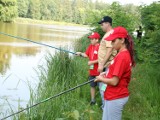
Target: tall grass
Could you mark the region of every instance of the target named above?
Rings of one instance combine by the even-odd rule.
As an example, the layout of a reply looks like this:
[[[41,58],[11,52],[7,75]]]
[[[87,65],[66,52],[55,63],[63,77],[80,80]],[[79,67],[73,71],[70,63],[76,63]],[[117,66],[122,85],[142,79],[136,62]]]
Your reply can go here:
[[[87,81],[88,79],[88,72],[87,59],[80,57],[70,56],[69,54],[62,52],[57,52],[53,57],[50,53],[46,56],[47,66],[39,66],[39,74],[40,82],[38,88],[37,94],[33,97],[31,99],[30,105],[32,105],[32,103],[36,103],[41,101],[47,98],[55,95],[65,90],[69,89]],[[65,94],[55,99],[46,102],[37,106],[37,107],[30,109],[28,113],[27,114],[27,119],[40,120],[64,120],[62,119],[69,120],[86,120],[90,119],[92,120],[96,119],[97,120],[101,119],[101,112],[99,106],[93,106],[91,107],[89,103],[90,101],[90,88],[89,84],[87,85],[79,88],[71,92]],[[83,40],[83,44],[78,43],[80,42],[80,41],[75,44],[77,51],[83,47],[87,46],[87,41],[84,37]],[[100,100],[100,97],[98,93],[97,92],[97,97],[98,95]],[[81,46],[78,45],[83,45]]]
[[[63,91],[78,85],[82,83],[87,81],[88,72],[87,59],[71,56],[66,53],[62,52],[57,52],[54,57],[50,54],[46,56],[47,66],[39,66],[39,74],[40,82],[38,88],[38,90],[31,94],[31,99],[29,105],[39,102],[47,98],[55,95]],[[130,98],[124,109],[123,114],[123,120],[160,120],[160,101],[159,103],[160,96],[159,92],[160,88],[159,86],[160,84],[159,80],[160,76],[159,72],[160,70],[160,65],[142,64],[137,64],[137,66],[133,69],[133,73],[132,78],[129,89],[130,89]],[[99,94],[98,92],[96,97],[98,100],[99,105],[95,106],[89,106],[90,96],[90,87],[91,86],[87,85],[65,94],[55,99],[46,102],[41,104],[34,108],[28,110],[24,117],[18,117],[20,118],[24,118],[19,120],[80,120],[101,120],[102,112],[100,109],[100,103],[101,103]],[[85,49],[89,42],[86,40],[86,36],[79,41],[76,42],[75,47],[75,51],[81,51]]]
[[[126,106],[124,113],[124,117],[122,117],[126,120],[159,120],[160,118],[160,101],[159,103],[160,97],[160,93],[159,95],[160,87],[160,80],[159,82],[160,75],[159,70],[160,72],[160,65],[148,64],[137,64],[136,69],[135,67],[133,71],[132,80],[130,86],[130,91],[131,93],[129,101]]]

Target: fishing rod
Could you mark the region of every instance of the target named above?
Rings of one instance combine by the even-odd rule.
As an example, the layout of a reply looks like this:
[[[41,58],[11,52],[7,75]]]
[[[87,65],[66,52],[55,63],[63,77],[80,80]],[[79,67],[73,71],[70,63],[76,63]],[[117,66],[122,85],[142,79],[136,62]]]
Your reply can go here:
[[[74,90],[89,83],[95,80],[95,79],[95,78],[88,81],[78,85],[65,91],[61,92],[60,93],[48,98],[37,103],[31,106],[25,108],[19,111],[5,117],[1,119],[0,120],[4,120],[15,115],[20,113],[26,110],[36,106],[40,104],[48,101],[52,99],[60,96],[64,94]]]
[[[37,44],[44,46],[45,46],[56,49],[62,51],[67,52],[71,54],[78,55],[74,52],[73,52],[59,48],[49,45],[43,43],[37,42],[34,41],[30,39],[24,38],[17,36],[16,36],[2,32],[0,32],[0,34],[14,38],[20,39],[23,40]],[[82,57],[82,56],[81,55],[81,57]]]

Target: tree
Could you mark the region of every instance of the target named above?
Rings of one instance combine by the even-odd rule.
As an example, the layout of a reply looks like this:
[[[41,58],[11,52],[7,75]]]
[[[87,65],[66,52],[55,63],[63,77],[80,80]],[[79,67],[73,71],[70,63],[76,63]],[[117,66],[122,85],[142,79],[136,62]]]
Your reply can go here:
[[[14,20],[13,19],[17,17],[18,16],[17,5],[17,1],[15,0],[0,0],[0,21],[10,22]]]
[[[19,17],[23,17],[26,18],[27,16],[29,5],[29,1],[27,0],[18,0],[18,15]]]
[[[29,18],[36,19],[40,19],[41,18],[40,9],[40,0],[31,0],[29,5],[29,9],[27,17],[28,16]]]
[[[144,52],[140,53],[139,52],[139,56],[143,56],[140,58],[144,58],[142,60],[146,62],[153,63],[159,63],[160,61],[160,51],[159,47],[160,49],[160,44],[159,40],[160,36],[160,18],[159,14],[160,8],[160,4],[155,2],[150,5],[146,6],[142,6],[141,10],[142,18],[142,23],[144,27],[145,33],[145,35],[141,42],[141,48],[144,50],[140,50]]]
[[[48,8],[49,3],[50,5],[50,0],[47,0],[43,1],[45,0],[40,0],[40,7],[41,19],[43,20],[47,19],[51,19],[51,13],[49,9]]]
[[[102,19],[103,16],[108,16],[112,17],[113,21],[113,22],[112,26],[114,27],[118,26],[122,26],[126,28],[127,28],[127,29],[130,33],[133,32],[134,29],[136,24],[138,24],[134,20],[139,18],[139,15],[135,15],[135,14],[131,12],[132,13],[128,13],[128,9],[127,11],[124,6],[120,5],[118,2],[114,2],[110,5],[111,6],[105,5],[109,7],[104,8],[106,9],[99,10],[93,9],[95,10],[91,10],[87,13],[89,13],[88,18],[88,23],[90,23],[91,27],[94,27],[93,31],[97,31],[98,32],[103,36],[104,33],[103,32],[99,25],[96,23],[101,19]]]

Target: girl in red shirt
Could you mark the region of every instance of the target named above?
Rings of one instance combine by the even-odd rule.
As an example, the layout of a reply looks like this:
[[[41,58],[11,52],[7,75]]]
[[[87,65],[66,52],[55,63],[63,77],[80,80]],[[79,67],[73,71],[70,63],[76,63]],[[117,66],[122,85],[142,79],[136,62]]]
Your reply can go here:
[[[112,61],[108,69],[109,69],[107,73],[102,74],[96,77],[96,82],[100,81],[105,83],[106,85],[107,83],[107,87],[104,93],[105,105],[104,109],[103,114],[102,120],[121,120],[122,112],[124,106],[127,102],[129,97],[128,85],[130,81],[131,77],[131,69],[135,64],[135,63],[133,55],[133,42],[126,29],[120,26],[115,28],[114,27],[113,33],[112,33],[104,40],[112,41],[113,48],[120,52],[118,52],[118,53]]]
[[[90,89],[91,96],[91,100],[90,104],[93,105],[96,103],[95,96],[96,88],[95,88],[97,85],[97,83],[92,80],[96,78],[95,77],[99,75],[98,68],[98,55],[99,43],[100,35],[96,32],[93,33],[89,36],[87,37],[90,39],[91,43],[86,50],[85,53],[80,52],[76,52],[77,55],[81,55],[81,56],[89,58],[88,64],[89,66],[89,80],[91,80],[90,87],[91,85],[91,91]]]

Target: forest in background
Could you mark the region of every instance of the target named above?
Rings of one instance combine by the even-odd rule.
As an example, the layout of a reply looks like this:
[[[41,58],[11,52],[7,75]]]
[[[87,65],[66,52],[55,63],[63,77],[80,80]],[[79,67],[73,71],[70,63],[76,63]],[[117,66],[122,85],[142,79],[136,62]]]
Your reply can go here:
[[[111,5],[103,2],[99,0],[94,1],[93,3],[92,0],[44,0],[18,0],[0,0],[0,21],[2,21],[9,22],[14,20],[14,18],[18,17],[35,19],[40,20],[46,20],[61,21],[74,23],[79,24],[89,24],[90,22],[90,16],[93,14],[98,15],[101,19],[102,15],[100,14],[107,10],[109,11],[105,14],[113,14],[115,9],[119,10],[126,13],[126,14],[130,14],[130,17],[138,22],[139,19],[140,21],[140,13],[138,7],[131,4],[121,6],[120,4],[116,2],[116,4],[119,4],[120,9],[115,8],[115,3],[112,4]],[[118,15],[121,16],[121,15],[122,14]]]

